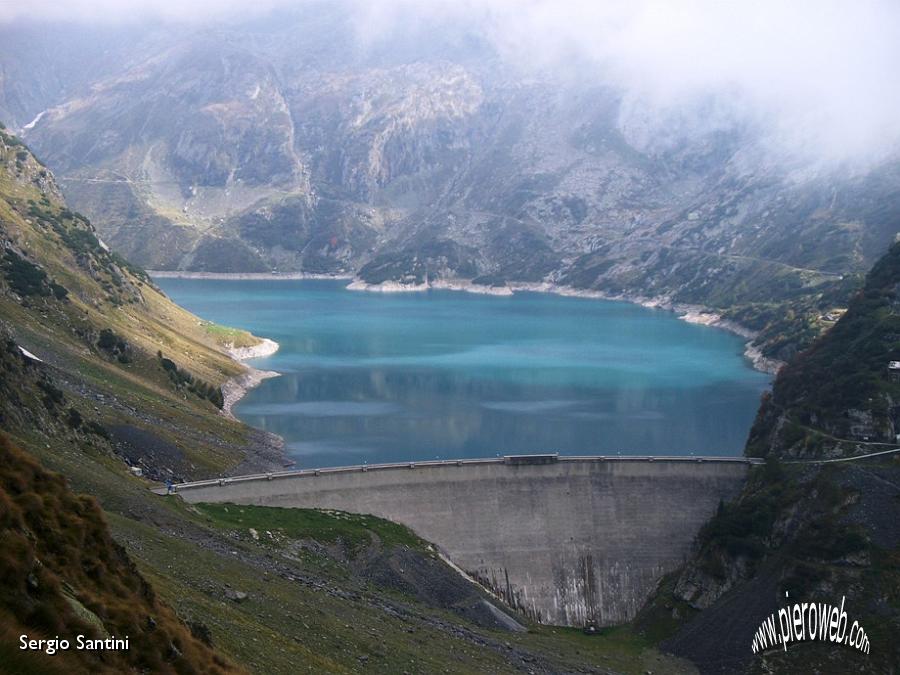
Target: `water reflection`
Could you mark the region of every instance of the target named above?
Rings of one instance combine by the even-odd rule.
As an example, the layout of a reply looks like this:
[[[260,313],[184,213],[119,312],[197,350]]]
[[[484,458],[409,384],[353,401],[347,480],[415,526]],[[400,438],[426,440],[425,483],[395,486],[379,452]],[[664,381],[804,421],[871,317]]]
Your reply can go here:
[[[491,456],[498,454],[558,451],[565,454],[737,454],[743,446],[754,410],[747,404],[758,395],[758,387],[726,382],[688,388],[584,388],[515,383],[505,379],[483,379],[439,369],[410,372],[405,370],[346,368],[336,370],[308,369],[269,381],[266,389],[252,392],[239,408],[240,416],[250,424],[296,440],[289,445],[301,466],[321,466],[354,463]]]

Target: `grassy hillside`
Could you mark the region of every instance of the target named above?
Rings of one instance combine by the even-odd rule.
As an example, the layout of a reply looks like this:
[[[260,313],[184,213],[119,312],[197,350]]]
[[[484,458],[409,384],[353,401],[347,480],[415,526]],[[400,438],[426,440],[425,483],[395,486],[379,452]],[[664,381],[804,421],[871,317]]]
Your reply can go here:
[[[237,669],[216,653],[184,623],[157,596],[121,546],[113,540],[96,499],[71,493],[61,475],[49,473],[0,433],[0,536],[4,542],[0,561],[0,672],[14,674],[80,672],[122,673],[131,669],[164,673],[237,673]],[[130,650],[97,652],[72,649],[50,655],[37,651],[19,651],[17,638],[24,633],[31,639],[65,637],[74,643],[76,634],[95,640],[129,636]]]
[[[245,428],[215,413],[221,402],[220,385],[243,370],[220,348],[228,333],[214,330],[167,299],[141,270],[108,251],[86,219],[66,208],[51,175],[16,138],[0,130],[0,318],[11,339],[43,360],[47,367],[59,371],[68,408],[96,417],[96,422],[105,426],[113,447],[131,444],[140,437],[143,445],[179,449],[142,464],[160,475],[216,475],[245,460],[245,447],[252,442]],[[44,447],[48,438],[42,427],[22,420],[9,431]],[[140,464],[145,447],[130,448],[131,464]],[[234,334],[243,345],[256,338]]]

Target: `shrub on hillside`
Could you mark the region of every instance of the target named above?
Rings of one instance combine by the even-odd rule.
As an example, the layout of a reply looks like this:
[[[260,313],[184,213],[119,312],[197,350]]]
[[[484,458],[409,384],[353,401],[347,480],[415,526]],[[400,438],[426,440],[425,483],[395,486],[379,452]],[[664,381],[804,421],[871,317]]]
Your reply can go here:
[[[115,333],[112,329],[104,328],[100,332],[97,342],[98,348],[110,355],[116,357],[120,363],[130,363],[131,359],[129,355],[129,346],[126,340]]]
[[[47,274],[38,266],[26,260],[11,250],[6,250],[2,261],[5,276],[12,289],[18,294],[24,297],[35,295],[40,296],[46,296],[50,294],[50,290],[47,284]]]
[[[190,372],[177,366],[175,362],[163,356],[162,352],[158,351],[157,356],[161,366],[166,372],[176,388],[184,388],[201,398],[208,400],[221,410],[224,406],[224,396],[221,388],[194,377]]]

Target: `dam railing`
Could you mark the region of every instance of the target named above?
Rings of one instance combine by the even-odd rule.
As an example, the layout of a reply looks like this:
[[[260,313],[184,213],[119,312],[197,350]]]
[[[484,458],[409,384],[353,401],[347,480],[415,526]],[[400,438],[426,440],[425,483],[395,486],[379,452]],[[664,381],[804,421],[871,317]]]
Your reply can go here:
[[[750,466],[764,464],[765,460],[757,458],[717,456],[691,456],[615,455],[611,456],[601,455],[581,456],[553,454],[505,455],[501,457],[415,461],[287,470],[210,479],[172,484],[171,488],[153,488],[154,492],[162,495],[181,492],[186,490],[254,481],[269,481],[290,478],[313,478],[317,476],[344,473],[376,472],[386,470],[411,469],[415,470],[453,466],[489,465],[493,464],[515,466],[540,465],[551,463],[586,462],[651,462],[688,464],[693,463],[720,463],[743,464]]]

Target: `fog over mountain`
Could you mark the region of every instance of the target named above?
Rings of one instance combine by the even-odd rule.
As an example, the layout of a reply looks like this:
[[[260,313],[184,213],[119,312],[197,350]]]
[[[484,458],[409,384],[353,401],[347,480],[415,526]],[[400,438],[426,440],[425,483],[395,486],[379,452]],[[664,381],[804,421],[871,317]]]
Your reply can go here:
[[[418,33],[422,37],[449,30],[487,41],[507,63],[570,80],[615,84],[637,100],[644,115],[651,109],[662,114],[656,121],[667,128],[674,121],[689,123],[699,101],[716,100],[714,124],[745,122],[758,124],[773,132],[773,142],[832,160],[874,160],[895,149],[900,133],[900,89],[896,85],[895,69],[900,63],[900,6],[890,1],[848,2],[716,2],[706,0],[678,3],[652,1],[612,2],[479,0],[415,2],[411,0],[344,3],[360,46],[370,48],[390,41],[398,34]],[[0,10],[0,22],[49,21],[93,25],[128,25],[158,21],[169,24],[238,23],[263,17],[272,11],[317,4],[311,0],[266,0],[251,3],[235,0],[203,0],[187,3],[164,0],[79,0],[63,3],[45,0],[35,3],[5,3]]]
[[[151,268],[230,272],[271,270],[356,275],[367,284],[416,284],[448,278],[481,284],[545,283],[710,307],[763,331],[789,302],[793,314],[806,316],[838,304],[894,238],[900,205],[897,188],[900,97],[894,74],[900,62],[900,7],[891,2],[723,3],[491,1],[433,2],[135,2],[87,1],[2,6],[0,113],[57,173],[70,201],[94,220],[112,246]],[[793,348],[766,346],[773,356],[787,357]]]

